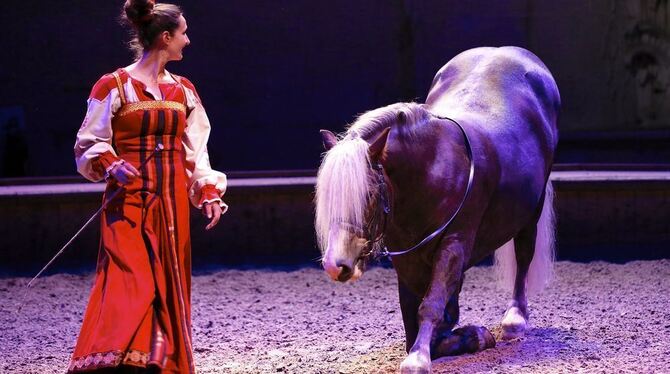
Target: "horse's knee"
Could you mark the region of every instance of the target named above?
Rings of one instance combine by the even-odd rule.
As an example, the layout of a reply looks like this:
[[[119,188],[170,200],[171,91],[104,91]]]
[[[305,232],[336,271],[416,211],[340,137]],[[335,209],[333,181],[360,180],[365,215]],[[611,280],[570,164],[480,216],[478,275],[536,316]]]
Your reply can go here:
[[[418,309],[418,316],[420,321],[430,321],[437,325],[445,323],[454,325],[458,322],[459,314],[459,296],[463,281],[463,275],[460,279],[456,278],[453,288],[445,290],[448,298],[447,302],[437,300],[430,300],[424,299]]]
[[[428,322],[432,323],[436,325],[441,321],[443,317],[444,309],[440,307],[439,303],[428,302],[424,300],[419,307],[418,312],[418,317],[419,321],[424,322]]]

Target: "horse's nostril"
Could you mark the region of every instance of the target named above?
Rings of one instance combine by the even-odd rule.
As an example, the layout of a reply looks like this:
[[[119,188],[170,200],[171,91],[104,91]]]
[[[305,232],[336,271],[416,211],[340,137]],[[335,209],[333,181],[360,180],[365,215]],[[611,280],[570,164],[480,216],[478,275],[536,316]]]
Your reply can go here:
[[[343,282],[349,280],[353,274],[353,272],[352,268],[344,264],[338,262],[336,265],[339,269],[341,269],[340,273],[337,280]]]

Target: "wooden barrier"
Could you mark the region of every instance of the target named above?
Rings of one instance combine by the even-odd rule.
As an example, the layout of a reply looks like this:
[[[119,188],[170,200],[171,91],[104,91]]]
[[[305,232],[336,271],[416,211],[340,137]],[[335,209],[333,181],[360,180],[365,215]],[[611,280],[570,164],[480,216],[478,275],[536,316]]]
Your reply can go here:
[[[556,193],[558,258],[579,261],[602,260],[620,262],[637,259],[670,258],[670,170],[583,170],[563,166],[556,168],[551,177]],[[226,201],[230,206],[230,210],[215,229],[205,232],[206,219],[193,209],[191,223],[194,268],[202,269],[212,266],[249,264],[258,265],[292,264],[318,261],[320,253],[316,246],[313,225],[313,201],[315,177],[313,172],[285,172],[268,175],[242,173],[230,176]],[[48,180],[46,184],[14,185],[0,184],[0,273],[29,273],[38,269],[68,240],[99,206],[104,184],[76,183],[56,184]],[[72,246],[54,265],[52,271],[94,268],[97,254],[99,229],[97,220],[74,242]]]

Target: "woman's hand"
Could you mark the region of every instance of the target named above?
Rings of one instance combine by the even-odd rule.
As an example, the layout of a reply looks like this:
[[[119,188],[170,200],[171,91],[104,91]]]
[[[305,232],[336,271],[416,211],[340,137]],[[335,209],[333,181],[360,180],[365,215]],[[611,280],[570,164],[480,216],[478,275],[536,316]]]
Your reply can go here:
[[[113,176],[116,181],[122,185],[126,185],[132,182],[136,178],[140,176],[139,171],[128,162],[123,162],[114,166],[110,171],[110,175]]]
[[[210,223],[206,226],[206,230],[209,230],[215,226],[218,222],[223,212],[221,207],[218,202],[213,202],[211,203],[207,202],[203,204],[202,211],[205,216],[210,219]]]

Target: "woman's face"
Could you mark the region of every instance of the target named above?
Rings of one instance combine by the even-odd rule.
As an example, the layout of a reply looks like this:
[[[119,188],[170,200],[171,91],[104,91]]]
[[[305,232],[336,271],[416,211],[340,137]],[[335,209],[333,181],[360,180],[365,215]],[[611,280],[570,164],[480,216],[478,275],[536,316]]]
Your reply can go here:
[[[186,33],[187,29],[186,21],[184,17],[180,15],[179,22],[179,26],[173,32],[171,36],[167,45],[167,51],[169,55],[168,60],[171,61],[177,61],[182,59],[183,57],[182,51],[184,47],[190,44],[190,41]]]

